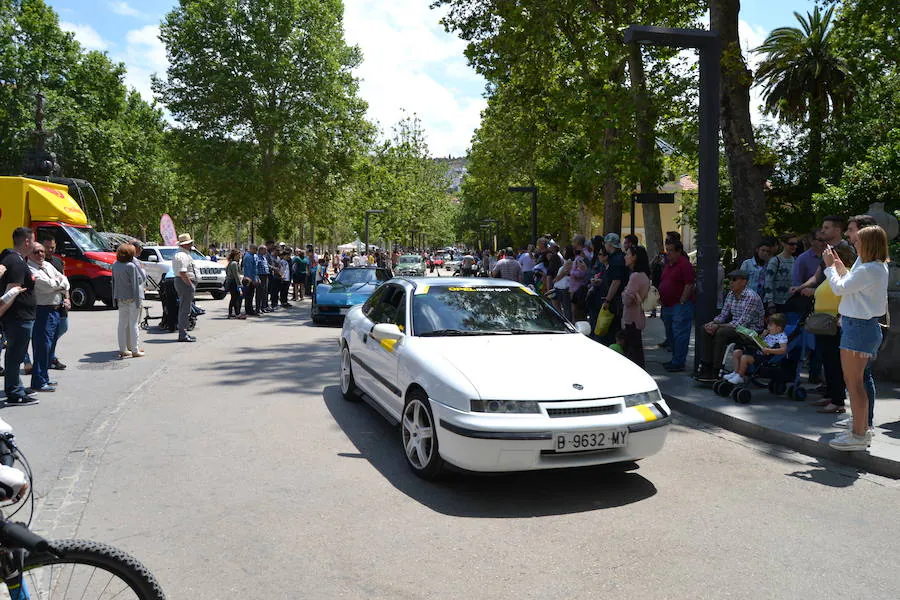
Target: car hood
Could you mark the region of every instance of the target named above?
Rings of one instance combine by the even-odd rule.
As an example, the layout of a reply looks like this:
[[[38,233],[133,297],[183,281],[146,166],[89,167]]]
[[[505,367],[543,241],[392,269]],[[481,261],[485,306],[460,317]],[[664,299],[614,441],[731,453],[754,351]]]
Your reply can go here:
[[[567,400],[614,397],[654,390],[657,386],[652,377],[630,360],[612,350],[580,334],[497,335],[472,337],[439,337],[418,339],[433,346],[433,352],[463,374],[475,387],[482,399],[516,399]]]
[[[316,302],[321,303],[328,302],[344,304],[349,306],[365,302],[378,286],[376,283],[358,283],[347,285],[337,283],[335,284],[320,284],[316,286]]]

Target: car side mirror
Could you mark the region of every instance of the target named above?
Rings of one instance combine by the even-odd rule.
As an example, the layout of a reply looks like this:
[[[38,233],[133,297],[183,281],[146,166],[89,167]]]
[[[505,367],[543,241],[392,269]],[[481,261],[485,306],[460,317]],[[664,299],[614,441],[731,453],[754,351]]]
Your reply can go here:
[[[148,256],[147,261],[150,262],[159,262],[158,256],[154,254],[152,254]]]
[[[396,324],[382,323],[375,325],[372,330],[370,336],[374,339],[378,341],[394,340],[395,341],[404,337],[403,333]]]
[[[577,331],[584,335],[590,335],[592,331],[591,324],[587,321],[579,321],[574,324]]]

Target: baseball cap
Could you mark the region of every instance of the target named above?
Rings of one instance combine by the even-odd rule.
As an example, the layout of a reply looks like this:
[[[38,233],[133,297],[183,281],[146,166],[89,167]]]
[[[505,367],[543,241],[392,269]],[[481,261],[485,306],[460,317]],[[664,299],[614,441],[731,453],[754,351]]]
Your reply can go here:
[[[749,279],[748,273],[743,270],[738,269],[731,271],[727,276],[731,279],[740,278],[745,280]]]
[[[609,244],[616,248],[620,248],[621,244],[619,235],[615,233],[609,233],[604,236],[604,243]]]

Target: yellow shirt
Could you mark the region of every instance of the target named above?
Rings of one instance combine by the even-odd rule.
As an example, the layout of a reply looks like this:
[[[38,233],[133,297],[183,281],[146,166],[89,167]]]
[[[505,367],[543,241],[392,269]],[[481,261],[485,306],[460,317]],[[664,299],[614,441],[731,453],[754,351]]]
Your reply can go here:
[[[838,311],[841,299],[839,296],[835,295],[827,279],[816,288],[814,296],[815,302],[814,312],[830,314],[834,316],[838,316]]]

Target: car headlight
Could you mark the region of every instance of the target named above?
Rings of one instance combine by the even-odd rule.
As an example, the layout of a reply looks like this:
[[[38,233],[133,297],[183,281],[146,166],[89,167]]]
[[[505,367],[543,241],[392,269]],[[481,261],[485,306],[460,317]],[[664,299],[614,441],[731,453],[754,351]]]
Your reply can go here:
[[[87,259],[87,262],[106,270],[111,270],[112,264],[100,260],[94,259]]]
[[[480,400],[472,399],[470,402],[471,411],[476,412],[496,414],[511,414],[534,413],[540,413],[539,403],[535,401],[501,400]]]
[[[624,397],[625,407],[631,407],[663,401],[660,390],[656,389],[651,391],[627,395]]]

